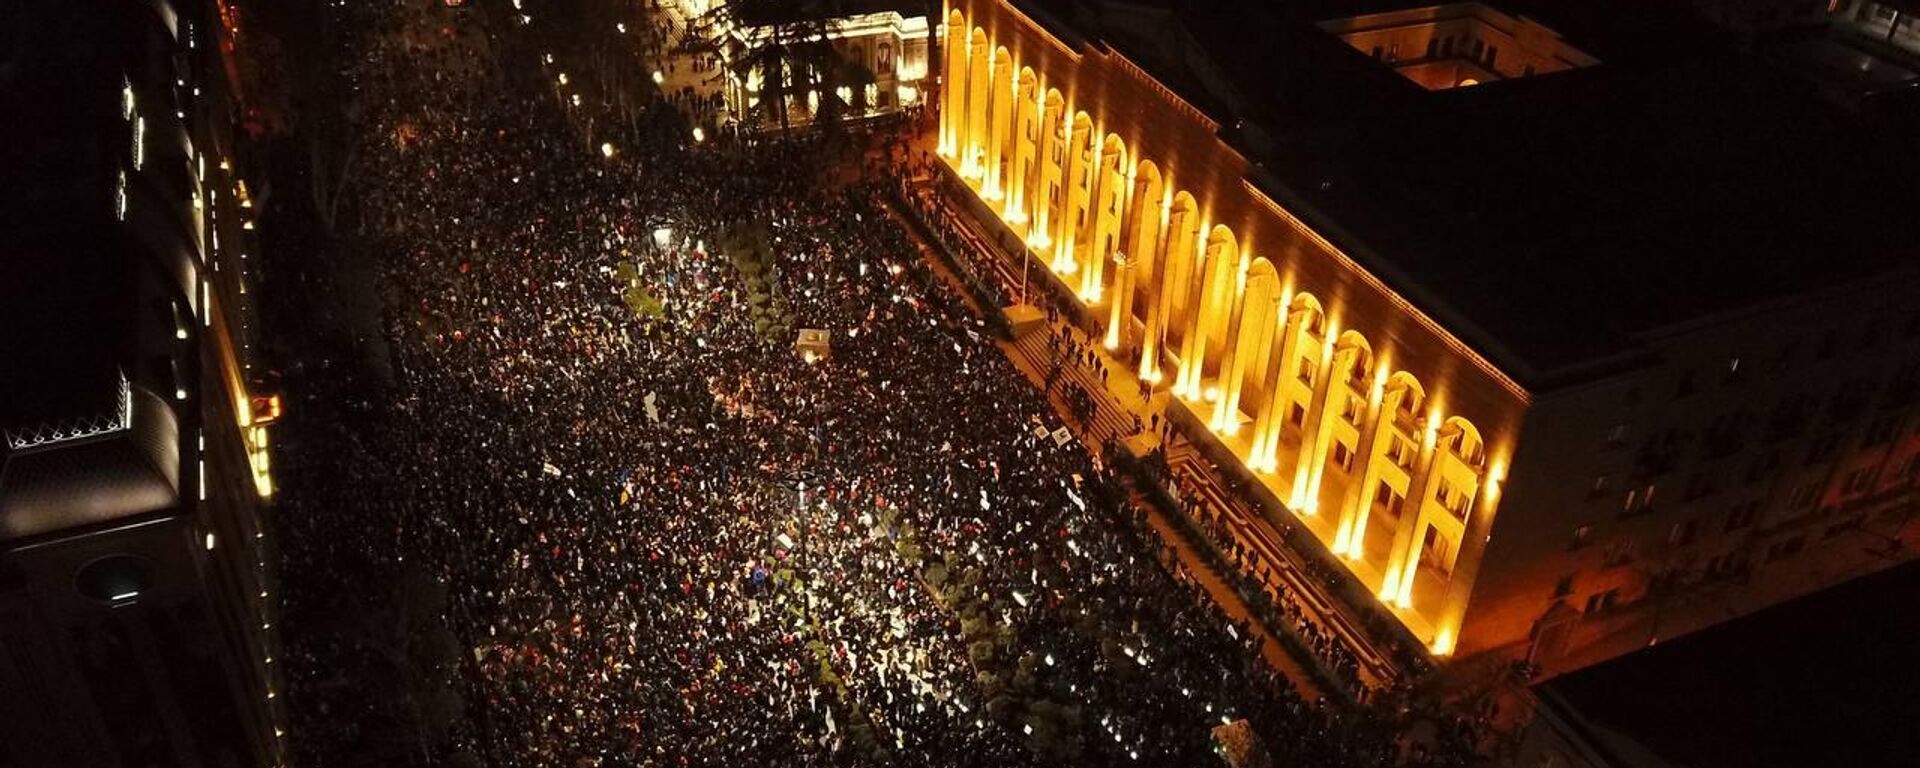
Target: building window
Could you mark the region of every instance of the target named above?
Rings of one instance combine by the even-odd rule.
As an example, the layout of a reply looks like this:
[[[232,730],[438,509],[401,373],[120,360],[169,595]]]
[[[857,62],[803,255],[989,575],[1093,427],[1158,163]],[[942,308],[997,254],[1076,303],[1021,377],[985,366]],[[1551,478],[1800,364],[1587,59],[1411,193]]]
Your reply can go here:
[[[1352,472],[1355,454],[1343,443],[1335,442],[1333,449],[1333,458],[1335,465],[1345,472]]]
[[[1822,536],[1823,540],[1834,538],[1850,530],[1857,528],[1862,524],[1864,515],[1858,514],[1827,527]]]
[[[1805,540],[1803,534],[1771,545],[1768,549],[1767,562],[1774,562],[1788,558],[1798,553],[1804,548]]]
[[[1668,542],[1674,546],[1684,546],[1689,544],[1694,540],[1697,530],[1696,520],[1690,519],[1673,526],[1670,532]]]
[[[1818,499],[1821,489],[1822,483],[1818,481],[1809,481],[1798,485],[1790,495],[1788,501],[1788,510],[1799,511],[1811,508]]]
[[[1844,486],[1846,495],[1857,495],[1865,492],[1870,489],[1875,479],[1875,467],[1867,466],[1855,470],[1848,475]]]
[[[1630,431],[1630,425],[1627,423],[1619,423],[1611,427],[1606,434],[1606,445],[1610,447],[1617,447],[1626,444]]]
[[[1575,528],[1568,547],[1569,550],[1576,550],[1584,547],[1592,543],[1593,539],[1593,527],[1590,525],[1583,525]]]
[[[1709,560],[1705,572],[1710,577],[1719,577],[1733,574],[1741,570],[1745,564],[1740,555],[1736,553],[1728,553]]]
[[[1603,553],[1602,562],[1603,566],[1611,568],[1625,565],[1633,559],[1633,542],[1627,538],[1612,542]]]
[[[1595,476],[1588,492],[1588,498],[1592,499],[1601,497],[1605,495],[1609,489],[1610,485],[1610,475],[1600,474]]]
[[[1592,613],[1612,608],[1616,603],[1618,595],[1618,587],[1601,593],[1590,595],[1586,603],[1586,613]]]
[[[1730,510],[1724,530],[1729,533],[1751,526],[1757,518],[1760,506],[1759,501],[1752,501],[1745,504],[1736,506]]]
[[[1643,488],[1633,489],[1628,492],[1623,508],[1622,517],[1630,517],[1648,513],[1652,510],[1653,502],[1657,488],[1656,484],[1650,483]]]
[[[1397,490],[1382,481],[1377,488],[1375,502],[1391,513],[1398,515],[1403,505],[1404,498]]]

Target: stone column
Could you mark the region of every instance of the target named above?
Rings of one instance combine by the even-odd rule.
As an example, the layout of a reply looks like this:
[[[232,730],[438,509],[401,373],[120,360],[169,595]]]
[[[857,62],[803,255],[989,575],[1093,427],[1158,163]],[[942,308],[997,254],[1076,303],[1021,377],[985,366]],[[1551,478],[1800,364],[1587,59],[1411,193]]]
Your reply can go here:
[[[1318,507],[1318,490],[1332,436],[1331,419],[1338,419],[1348,397],[1347,388],[1335,381],[1335,372],[1344,370],[1354,364],[1358,354],[1358,348],[1337,352],[1328,346],[1316,378],[1313,403],[1309,407],[1303,427],[1304,435],[1301,457],[1296,466],[1291,505],[1313,511]]]
[[[1109,302],[1110,311],[1104,343],[1109,352],[1118,350],[1127,343],[1128,327],[1131,323],[1131,300],[1134,290],[1133,265],[1124,252],[1115,254],[1115,270],[1114,293]]]
[[[1480,565],[1490,540],[1490,531],[1498,502],[1500,478],[1489,475],[1477,497],[1466,521],[1454,567],[1451,572],[1435,626],[1436,630],[1431,649],[1436,655],[1447,655],[1452,653],[1456,645]]]
[[[1384,575],[1380,597],[1403,607],[1409,606],[1412,575],[1419,566],[1418,550],[1424,545],[1424,528],[1427,522],[1429,498],[1428,492],[1442,463],[1436,460],[1438,449],[1435,441],[1423,438],[1420,458],[1410,478],[1406,501],[1410,508],[1404,509],[1396,524],[1394,540],[1389,550],[1389,559]]]
[[[1279,410],[1286,399],[1279,383],[1286,367],[1284,355],[1272,354],[1262,374],[1262,401],[1255,416],[1255,431],[1248,461],[1250,467],[1257,472],[1272,472],[1276,469],[1278,424],[1282,416]],[[1279,326],[1284,334],[1287,323],[1283,320]]]
[[[1240,289],[1236,280],[1233,297],[1228,310],[1228,325],[1224,336],[1226,343],[1220,366],[1220,395],[1216,403],[1212,417],[1214,429],[1224,435],[1231,433],[1231,427],[1238,417],[1237,406],[1244,371],[1235,369],[1245,367],[1242,361],[1245,351],[1240,348],[1246,340],[1241,337],[1248,329],[1246,313],[1248,309],[1245,305],[1245,291]]]
[[[1381,477],[1381,468],[1376,462],[1390,461],[1389,457],[1378,449],[1378,442],[1384,434],[1391,440],[1393,411],[1404,392],[1369,400],[1369,407],[1356,451],[1357,478],[1347,489],[1340,507],[1334,542],[1330,545],[1336,554],[1345,555],[1362,547],[1365,531],[1366,513]]]
[[[1205,302],[1209,280],[1208,273],[1212,271],[1215,261],[1225,255],[1211,255],[1203,251],[1196,261],[1198,280],[1191,280],[1190,298],[1186,305],[1191,317],[1183,319],[1188,329],[1182,341],[1179,385],[1189,398],[1200,398],[1204,393],[1203,382],[1207,332],[1213,323]]]

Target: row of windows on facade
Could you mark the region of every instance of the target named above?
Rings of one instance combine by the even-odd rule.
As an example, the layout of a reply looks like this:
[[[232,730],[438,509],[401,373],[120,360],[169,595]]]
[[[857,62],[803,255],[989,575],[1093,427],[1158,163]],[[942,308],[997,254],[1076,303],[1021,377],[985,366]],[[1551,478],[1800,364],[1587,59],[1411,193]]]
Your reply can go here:
[[[1864,432],[1856,450],[1877,448],[1894,441],[1900,434],[1905,418],[1904,414],[1889,414],[1876,418]],[[1831,462],[1847,442],[1848,432],[1832,431],[1823,435],[1809,445],[1800,466],[1808,467]],[[1712,495],[1720,490],[1720,472],[1709,468],[1689,473],[1682,498],[1689,501]],[[1756,457],[1748,464],[1743,480],[1749,484],[1758,482],[1770,476],[1781,467],[1782,452],[1775,450]],[[1589,501],[1605,498],[1613,492],[1614,475],[1604,473],[1595,475],[1588,494]],[[1628,489],[1625,509],[1630,512],[1638,510],[1640,505],[1636,504],[1635,489],[1648,488],[1640,500],[1650,501],[1654,482],[1643,485],[1637,484]],[[1709,460],[1724,457],[1711,451],[1702,457]],[[1916,423],[1912,434],[1920,437],[1920,423]]]
[[[1813,416],[1821,414],[1820,425],[1841,428],[1866,413],[1875,401],[1875,382],[1858,379],[1842,384],[1821,409],[1820,398],[1800,392],[1784,396],[1765,419],[1742,407],[1720,415],[1703,431],[1696,460],[1709,461],[1733,455],[1748,448],[1757,427],[1763,445],[1798,438],[1815,423]],[[1693,442],[1693,433],[1675,428],[1648,438],[1634,458],[1633,477],[1641,479],[1662,476],[1678,467],[1686,444]],[[1881,411],[1901,411],[1920,399],[1920,361],[1906,365],[1878,391],[1878,405]],[[1850,430],[1830,429],[1811,443],[1801,463],[1808,467],[1831,460],[1848,440]],[[1861,447],[1877,447],[1898,437],[1903,419],[1901,412],[1879,414],[1865,429]],[[1613,449],[1626,445],[1632,425],[1621,423],[1608,428],[1603,449]],[[1748,473],[1749,481],[1779,466],[1778,450],[1756,459]],[[1597,475],[1589,496],[1598,499],[1610,490],[1609,475]],[[1690,483],[1689,498],[1712,492],[1713,488]]]
[[[1798,437],[1806,429],[1822,398],[1804,393],[1793,393],[1783,397],[1764,421],[1743,407],[1720,415],[1707,430],[1710,448],[1726,449],[1720,455],[1738,448],[1749,425],[1765,424],[1767,439],[1772,442]],[[1876,381],[1863,377],[1844,382],[1826,400],[1823,423],[1844,424],[1865,413],[1874,400]],[[1899,369],[1878,392],[1880,409],[1891,410],[1910,405],[1920,398],[1920,362],[1912,362]],[[1632,425],[1622,422],[1609,427],[1603,447],[1616,448],[1627,445]],[[1869,429],[1869,444],[1877,444],[1890,436],[1894,421],[1883,416]],[[1676,430],[1669,430],[1648,443],[1654,445],[1674,441],[1681,435]]]
[[[1879,318],[1873,318],[1862,329],[1852,351],[1859,353],[1874,351],[1893,334],[1887,333],[1888,325]],[[1843,331],[1834,327],[1824,332],[1814,347],[1814,362],[1828,362],[1839,355]],[[1729,357],[1721,380],[1723,384],[1737,384],[1746,381],[1754,370],[1751,365],[1743,365],[1742,356]],[[1902,344],[1920,340],[1920,310],[1910,310],[1902,324],[1897,337]],[[1792,367],[1799,352],[1798,345],[1789,343],[1778,350],[1772,361],[1771,373],[1784,372]],[[1699,378],[1694,370],[1684,370],[1676,381],[1675,396],[1681,398],[1689,397],[1699,390]],[[1639,394],[1637,388],[1628,393],[1628,404],[1637,403]]]
[[[1752,527],[1759,519],[1763,504],[1759,499],[1730,507],[1721,527],[1723,533],[1731,533]],[[1876,465],[1857,469],[1848,475],[1843,484],[1842,502],[1861,499],[1880,477],[1881,468]],[[1794,511],[1813,509],[1828,484],[1823,479],[1807,481],[1796,486],[1789,496],[1787,509]],[[1684,547],[1696,541],[1704,517],[1693,517],[1675,523],[1669,528],[1666,543],[1672,547]],[[1606,567],[1615,567],[1631,560],[1634,539],[1622,538],[1610,542],[1600,561]],[[1902,489],[1909,491],[1920,482],[1920,451],[1909,455],[1891,477],[1903,483]],[[1595,526],[1589,524],[1576,527],[1568,549],[1577,550],[1596,542]],[[1827,538],[1859,525],[1865,512],[1856,512],[1853,516],[1829,526]],[[1822,517],[1831,517],[1843,509],[1838,504],[1821,509]],[[1648,487],[1641,503],[1650,508],[1654,488]],[[1889,508],[1896,512],[1900,510],[1899,504]]]
[[[1753,552],[1735,549],[1707,559],[1697,570],[1689,560],[1675,563],[1650,576],[1645,590],[1646,594],[1656,594],[1676,586],[1692,582],[1718,580],[1748,575],[1753,559]],[[1806,550],[1812,532],[1803,532],[1769,542],[1761,556],[1762,564],[1773,564],[1785,561]],[[1819,543],[1826,543],[1863,527],[1867,519],[1867,512],[1861,511],[1837,520],[1819,531]],[[1614,587],[1587,595],[1584,612],[1591,613],[1613,609],[1621,598],[1621,588]],[[1618,567],[1634,561],[1632,541],[1624,541],[1610,547],[1602,559],[1602,567]],[[1571,573],[1562,577],[1556,584],[1553,598],[1560,599],[1573,595],[1575,575]],[[1696,527],[1691,522],[1675,526],[1669,542],[1691,542]],[[1894,520],[1909,514],[1896,505],[1879,512],[1884,520]]]

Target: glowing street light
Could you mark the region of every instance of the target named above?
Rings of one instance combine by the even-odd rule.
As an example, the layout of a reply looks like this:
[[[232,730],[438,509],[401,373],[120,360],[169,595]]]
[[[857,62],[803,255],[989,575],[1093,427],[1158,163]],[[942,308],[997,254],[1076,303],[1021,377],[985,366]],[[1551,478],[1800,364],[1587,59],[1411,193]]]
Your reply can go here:
[[[692,135],[695,142],[698,143],[704,142],[705,136],[703,129],[697,126],[692,129]]]
[[[611,159],[615,155],[616,151],[615,147],[610,143],[602,143],[600,146],[600,150],[604,157]]]

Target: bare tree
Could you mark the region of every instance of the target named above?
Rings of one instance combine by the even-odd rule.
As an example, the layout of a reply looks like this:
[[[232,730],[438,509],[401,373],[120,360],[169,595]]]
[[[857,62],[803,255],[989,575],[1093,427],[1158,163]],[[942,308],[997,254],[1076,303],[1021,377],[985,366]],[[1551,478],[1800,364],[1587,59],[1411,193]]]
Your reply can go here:
[[[715,6],[703,20],[714,36],[713,45],[723,51],[735,77],[751,82],[754,74],[759,74],[758,119],[777,121],[783,132],[790,129],[794,102],[813,94],[817,99],[813,117],[816,122],[836,122],[847,108],[836,92],[844,65],[832,45],[832,34],[837,31],[849,8],[845,0],[731,0]]]

